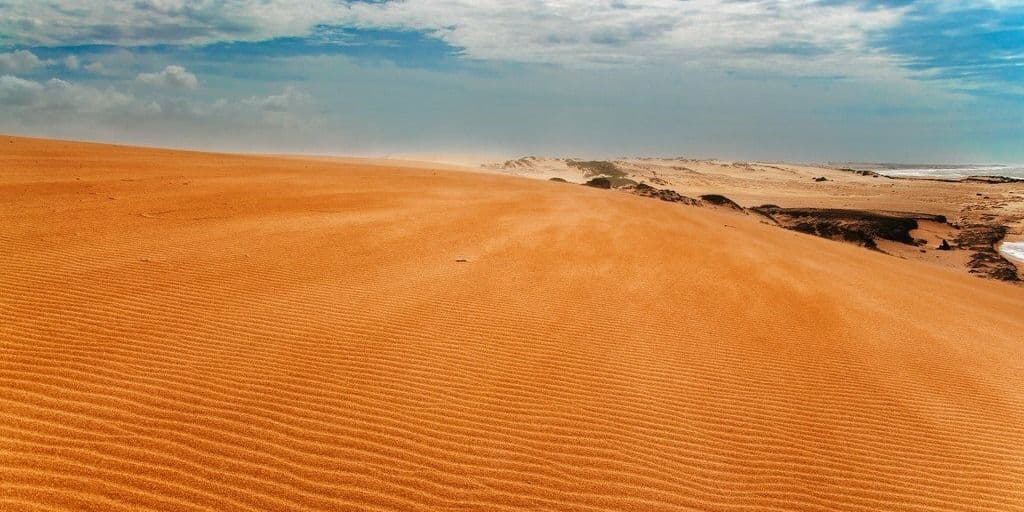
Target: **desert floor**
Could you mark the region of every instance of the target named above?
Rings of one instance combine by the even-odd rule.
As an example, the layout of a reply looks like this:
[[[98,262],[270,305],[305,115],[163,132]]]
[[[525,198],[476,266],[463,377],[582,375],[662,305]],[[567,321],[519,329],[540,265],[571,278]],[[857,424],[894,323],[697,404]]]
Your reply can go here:
[[[232,156],[0,137],[0,510],[634,510],[1024,510],[1024,288],[766,225],[753,217],[584,187],[490,174],[312,159]]]

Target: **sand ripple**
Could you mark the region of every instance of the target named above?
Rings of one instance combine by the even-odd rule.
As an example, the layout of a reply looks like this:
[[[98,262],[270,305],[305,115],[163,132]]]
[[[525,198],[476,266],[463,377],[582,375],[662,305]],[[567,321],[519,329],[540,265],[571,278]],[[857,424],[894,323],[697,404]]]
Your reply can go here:
[[[757,219],[579,187],[486,175],[290,159],[260,159],[13,139],[0,143],[0,510],[819,510],[1024,510],[1024,296],[1022,290],[758,224]]]

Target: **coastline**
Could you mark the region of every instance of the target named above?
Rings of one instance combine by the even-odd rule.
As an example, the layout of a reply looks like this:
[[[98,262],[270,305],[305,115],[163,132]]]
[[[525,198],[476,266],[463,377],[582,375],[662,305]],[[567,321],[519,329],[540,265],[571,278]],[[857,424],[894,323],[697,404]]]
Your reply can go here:
[[[1024,236],[1024,180],[1009,177],[969,176],[947,179],[933,177],[887,176],[875,170],[799,164],[682,159],[637,158],[605,161],[531,156],[482,166],[485,171],[536,179],[595,185],[673,202],[717,207],[699,198],[716,195],[735,205],[734,212],[760,215],[764,221],[788,229],[858,245],[902,259],[919,261],[995,279],[1014,282],[1022,280],[1020,263],[1007,260],[998,248],[1004,239]]]

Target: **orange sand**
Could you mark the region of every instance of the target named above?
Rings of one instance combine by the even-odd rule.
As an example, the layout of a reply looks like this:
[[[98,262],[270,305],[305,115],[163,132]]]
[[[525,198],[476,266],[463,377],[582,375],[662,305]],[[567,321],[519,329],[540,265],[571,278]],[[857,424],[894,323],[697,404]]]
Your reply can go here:
[[[0,137],[0,510],[636,510],[1024,510],[1024,289],[763,225],[754,218],[571,185],[472,173],[295,159],[202,154]]]

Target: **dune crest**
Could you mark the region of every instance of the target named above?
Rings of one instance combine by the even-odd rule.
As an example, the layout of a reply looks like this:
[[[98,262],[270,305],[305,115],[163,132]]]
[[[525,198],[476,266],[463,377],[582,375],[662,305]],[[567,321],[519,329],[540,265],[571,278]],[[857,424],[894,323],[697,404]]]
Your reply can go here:
[[[760,224],[756,218],[583,187],[468,172],[297,159],[196,153],[2,137],[0,149],[0,510],[824,510],[1024,510],[1024,289]]]

